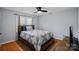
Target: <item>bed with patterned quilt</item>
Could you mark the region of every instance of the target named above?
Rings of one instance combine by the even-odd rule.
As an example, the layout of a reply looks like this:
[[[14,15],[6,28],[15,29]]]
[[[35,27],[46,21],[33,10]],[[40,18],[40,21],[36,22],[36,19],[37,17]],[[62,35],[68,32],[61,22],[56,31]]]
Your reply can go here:
[[[20,37],[21,37],[26,40],[34,46],[35,50],[39,51],[41,48],[42,43],[43,44],[51,38],[53,37],[53,34],[51,32],[42,30],[34,30],[30,31],[21,31]]]

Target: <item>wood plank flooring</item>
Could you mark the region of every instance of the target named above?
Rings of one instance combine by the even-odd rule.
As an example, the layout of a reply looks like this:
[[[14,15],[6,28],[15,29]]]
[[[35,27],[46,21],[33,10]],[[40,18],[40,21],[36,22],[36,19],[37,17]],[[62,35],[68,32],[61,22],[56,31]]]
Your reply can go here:
[[[14,42],[7,43],[0,46],[0,50],[3,51],[22,51],[24,49],[20,49],[22,48],[14,41]]]
[[[6,44],[0,45],[0,51],[34,51],[20,41],[18,39],[17,41],[11,42]],[[66,45],[64,41],[55,39],[55,42],[53,43],[52,44],[47,50],[48,51],[72,51],[72,49],[69,49]]]
[[[31,51],[31,49],[27,46],[22,43],[23,42],[17,41],[13,41],[15,42],[11,42],[6,44],[0,45],[0,51]]]
[[[60,40],[56,39],[54,40],[54,44],[47,49],[47,51],[74,51],[68,47],[70,46],[65,45],[67,44],[64,40]]]

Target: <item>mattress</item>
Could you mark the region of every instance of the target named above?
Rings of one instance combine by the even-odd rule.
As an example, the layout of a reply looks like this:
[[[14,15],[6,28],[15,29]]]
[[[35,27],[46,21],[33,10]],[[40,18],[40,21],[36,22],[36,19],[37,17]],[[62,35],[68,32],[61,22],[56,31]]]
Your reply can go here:
[[[34,30],[30,31],[21,31],[20,37],[21,37],[26,40],[30,43],[34,45],[35,50],[38,50],[38,52],[41,48],[42,43],[43,44],[51,38],[53,37],[53,34],[51,32],[42,30]]]

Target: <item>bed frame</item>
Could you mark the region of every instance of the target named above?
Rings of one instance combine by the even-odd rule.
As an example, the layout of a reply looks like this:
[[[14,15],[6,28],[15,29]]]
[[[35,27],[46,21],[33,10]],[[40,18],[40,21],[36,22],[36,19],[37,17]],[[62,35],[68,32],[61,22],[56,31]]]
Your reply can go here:
[[[25,39],[24,39],[21,37],[20,36],[21,31],[23,31],[23,27],[26,26],[32,26],[33,30],[34,29],[34,25],[26,25],[22,26],[18,26],[18,39],[25,44],[34,51],[35,51],[35,50],[34,46]],[[54,42],[54,39],[53,41],[54,38],[50,38],[49,40],[42,45],[41,46],[41,51],[44,51],[51,46]]]
[[[39,51],[46,51],[52,44],[53,46],[54,41],[52,37],[51,39],[46,42],[45,43],[41,45],[41,50]],[[35,49],[33,45],[26,40],[22,38],[18,39],[22,42],[34,51],[35,51]]]

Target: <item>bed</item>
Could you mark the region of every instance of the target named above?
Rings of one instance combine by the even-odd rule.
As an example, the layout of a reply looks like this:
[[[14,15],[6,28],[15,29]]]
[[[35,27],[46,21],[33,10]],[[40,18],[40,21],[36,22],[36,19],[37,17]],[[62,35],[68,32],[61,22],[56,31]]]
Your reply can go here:
[[[42,46],[46,45],[44,44],[51,41],[52,39],[50,38],[53,38],[53,34],[51,32],[43,30],[36,30],[38,29],[28,30],[25,29],[20,32],[20,36],[21,40],[27,41],[26,44],[27,42],[31,44],[27,44],[32,46],[30,47],[34,47],[36,51],[40,51],[42,48]],[[26,26],[25,25],[25,27],[26,27]],[[28,26],[27,25],[27,27],[28,27]],[[32,25],[32,27],[33,27],[33,26]]]

